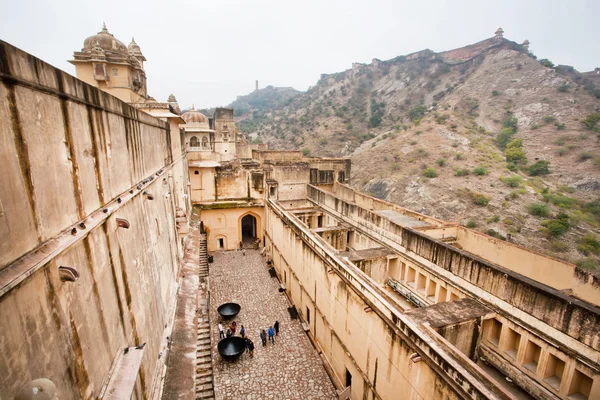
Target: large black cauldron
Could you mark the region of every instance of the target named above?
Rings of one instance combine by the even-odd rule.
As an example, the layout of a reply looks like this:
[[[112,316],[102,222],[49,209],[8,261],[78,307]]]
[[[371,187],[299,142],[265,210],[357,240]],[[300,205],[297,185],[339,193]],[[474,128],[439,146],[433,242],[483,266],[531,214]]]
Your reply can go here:
[[[235,317],[240,312],[241,308],[240,304],[234,303],[224,303],[218,307],[217,311],[222,318],[225,319],[230,319]]]
[[[219,341],[217,348],[219,353],[225,360],[232,361],[236,360],[243,354],[246,349],[246,344],[243,338],[234,336],[234,337],[225,338]]]

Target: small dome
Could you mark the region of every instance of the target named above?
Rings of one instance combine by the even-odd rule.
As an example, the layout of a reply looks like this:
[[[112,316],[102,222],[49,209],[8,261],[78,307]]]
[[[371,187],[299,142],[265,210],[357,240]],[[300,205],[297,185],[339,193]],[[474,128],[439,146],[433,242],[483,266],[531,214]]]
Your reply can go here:
[[[498,36],[502,36],[504,32],[502,28],[500,27],[496,30],[495,35]]]
[[[530,41],[526,39],[525,40],[523,43],[524,46],[526,46],[530,45]]]
[[[120,41],[113,36],[107,29],[104,23],[102,30],[95,35],[89,37],[85,39],[84,44],[83,51],[95,49],[97,45],[104,50],[125,55],[129,54],[128,53],[127,47]]]
[[[176,103],[177,101],[174,95],[172,94],[170,94],[168,98],[167,102],[172,103]]]
[[[147,61],[146,60],[141,51],[141,50],[140,46],[136,43],[133,37],[131,42],[128,46],[128,52],[135,57],[143,61]]]
[[[207,123],[208,121],[207,117],[192,106],[192,109],[191,109],[186,112],[181,116],[182,118],[186,123],[186,124],[191,123]]]

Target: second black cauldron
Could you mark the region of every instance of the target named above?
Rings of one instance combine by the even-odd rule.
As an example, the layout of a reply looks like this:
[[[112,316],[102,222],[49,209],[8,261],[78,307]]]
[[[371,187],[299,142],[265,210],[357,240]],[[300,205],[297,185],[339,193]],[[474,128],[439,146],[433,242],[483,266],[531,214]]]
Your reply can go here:
[[[231,361],[235,361],[243,354],[246,349],[246,342],[242,337],[233,337],[225,338],[220,340],[217,346],[218,351],[221,356],[226,360]]]
[[[241,309],[240,305],[236,303],[224,303],[217,308],[217,311],[222,318],[225,319],[229,319],[233,318],[238,315]]]

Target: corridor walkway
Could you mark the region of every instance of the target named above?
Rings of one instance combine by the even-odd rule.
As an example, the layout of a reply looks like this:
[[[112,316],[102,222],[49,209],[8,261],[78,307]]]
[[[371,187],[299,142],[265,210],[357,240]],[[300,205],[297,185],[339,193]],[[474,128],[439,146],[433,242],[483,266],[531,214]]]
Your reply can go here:
[[[245,257],[238,251],[212,253],[214,257],[214,263],[210,264],[211,320],[212,324],[213,362],[216,399],[336,399],[334,388],[326,373],[319,356],[304,332],[298,320],[291,320],[287,310],[289,304],[284,294],[278,292],[279,285],[277,279],[270,277],[264,259],[257,250],[247,250]],[[219,305],[226,302],[235,302],[241,304],[241,311],[236,320],[238,327],[237,336],[241,325],[245,326],[247,334],[256,345],[253,359],[246,352],[238,362],[231,363],[221,360],[216,348],[219,338],[217,327],[219,316],[216,310]],[[280,334],[275,339],[275,343],[262,347],[259,335],[260,329],[265,329],[274,324],[277,319],[280,323]]]

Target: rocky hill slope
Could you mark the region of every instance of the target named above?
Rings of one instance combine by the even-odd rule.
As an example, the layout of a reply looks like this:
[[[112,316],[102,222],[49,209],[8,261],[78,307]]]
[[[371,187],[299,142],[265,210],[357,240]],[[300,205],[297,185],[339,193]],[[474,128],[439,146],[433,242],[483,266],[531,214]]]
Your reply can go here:
[[[353,162],[352,186],[377,196],[430,215],[462,223],[474,229],[577,263],[584,268],[599,269],[600,241],[600,92],[598,71],[582,74],[567,66],[555,67],[549,60],[537,60],[526,47],[497,36],[470,46],[442,53],[427,50],[385,61],[374,59],[371,64],[356,64],[348,71],[322,76],[318,84],[302,94],[293,97],[287,105],[254,112],[244,117],[243,130],[253,138],[268,142],[272,148],[302,148],[307,155],[350,155]]]

